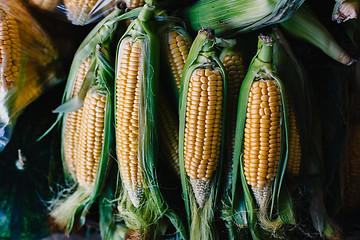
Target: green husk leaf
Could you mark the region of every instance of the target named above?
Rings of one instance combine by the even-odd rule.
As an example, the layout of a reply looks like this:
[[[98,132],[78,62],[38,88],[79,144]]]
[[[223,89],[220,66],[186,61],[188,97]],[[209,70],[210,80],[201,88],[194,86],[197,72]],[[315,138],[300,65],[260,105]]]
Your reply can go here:
[[[144,176],[143,188],[145,197],[143,202],[137,208],[132,201],[127,190],[123,188],[119,201],[119,214],[124,220],[128,228],[134,231],[139,231],[142,236],[155,239],[166,231],[167,225],[163,217],[167,216],[177,229],[181,232],[183,232],[182,224],[173,211],[168,208],[167,204],[162,195],[158,184],[156,168],[157,151],[156,144],[157,140],[156,129],[156,113],[158,86],[158,68],[159,42],[154,30],[155,26],[152,20],[154,8],[145,5],[139,14],[139,17],[131,23],[125,33],[121,38],[118,44],[117,57],[119,54],[120,44],[124,38],[129,37],[140,40],[143,44],[144,48],[143,55],[144,59],[143,64],[143,75],[141,81],[141,94],[139,106],[139,125],[144,127],[141,131],[139,128],[139,150],[141,158],[139,160]],[[116,69],[118,66],[118,59],[116,59]]]
[[[190,239],[218,239],[218,235],[215,231],[213,224],[214,214],[216,207],[220,182],[220,178],[222,166],[224,140],[226,116],[224,113],[226,112],[226,99],[227,95],[226,90],[227,84],[226,86],[227,77],[226,72],[221,62],[218,58],[214,49],[215,43],[212,30],[210,29],[204,29],[200,30],[191,47],[188,58],[185,63],[182,78],[179,103],[179,115],[180,119],[179,134],[179,159],[182,185],[186,211],[188,222],[188,226],[190,233]],[[192,74],[197,68],[201,68],[207,64],[211,64],[215,68],[220,70],[224,84],[224,95],[222,127],[221,150],[218,169],[211,180],[209,197],[203,202],[203,206],[199,206],[200,204],[197,200],[185,170],[184,157],[184,136],[185,126],[186,104],[187,97],[190,79]]]
[[[116,192],[118,191],[115,187],[119,186],[118,181],[121,181],[117,176],[117,166],[115,161],[111,161],[109,167],[110,170],[109,177],[107,180],[106,186],[104,190],[101,194],[99,198],[99,224],[101,239],[106,240],[118,239],[121,240],[125,239],[125,235],[128,231],[128,229],[123,221],[116,216]]]
[[[287,95],[292,101],[295,107],[296,118],[300,120],[297,122],[300,129],[301,136],[304,142],[307,142],[310,136],[309,132],[310,132],[312,105],[311,107],[310,100],[309,87],[307,81],[307,76],[304,67],[294,54],[291,49],[291,47],[279,28],[275,27],[274,29],[274,33],[276,40],[274,47],[274,62],[273,66],[276,73],[282,80],[285,86],[288,93]]]
[[[339,62],[346,65],[350,65],[354,63],[354,59],[340,46],[326,28],[322,24],[313,12],[311,8],[305,3],[299,9],[289,20],[280,23],[280,26],[290,34],[298,38],[306,41],[321,49],[322,51],[330,57]]]
[[[282,188],[282,183],[286,165],[288,148],[287,135],[286,112],[286,103],[284,86],[272,71],[272,59],[273,43],[266,40],[260,37],[258,43],[258,50],[250,65],[248,72],[241,87],[238,108],[238,116],[236,129],[233,174],[233,185],[232,194],[234,213],[237,211],[238,206],[243,206],[243,200],[247,210],[247,217],[253,238],[258,239],[263,239],[263,235],[274,234],[273,231],[279,227],[280,221],[293,222],[291,218],[292,213],[284,210],[289,208],[282,208],[278,209],[279,204],[283,204],[284,198],[280,199]],[[249,186],[247,184],[242,163],[243,135],[245,124],[248,99],[251,85],[256,78],[261,77],[261,74],[277,82],[280,91],[283,110],[281,121],[281,134],[282,138],[281,147],[282,150],[280,154],[277,173],[272,188],[272,196],[269,208],[271,210],[265,210],[269,207],[257,207]],[[239,199],[237,192],[239,185],[242,185],[245,200]],[[258,223],[267,231],[265,233],[259,228]],[[235,218],[238,224],[242,224],[242,222]],[[288,206],[289,202],[286,202],[285,206]],[[276,210],[282,210],[276,214]],[[280,232],[275,235],[282,234]]]
[[[226,36],[228,37],[241,32],[253,31],[266,26],[284,21],[290,18],[297,9],[303,4],[304,0],[295,1],[293,0],[278,0],[274,1],[254,0],[250,1],[232,0],[208,0],[206,1],[199,1],[187,8],[183,13],[183,17],[188,24],[190,26],[196,31],[202,28],[210,28],[214,30],[217,36]]]
[[[86,74],[80,89],[79,90],[77,95],[64,103],[58,107],[54,110],[53,109],[53,113],[67,113],[76,111],[82,107],[83,106],[86,95],[93,83],[93,81],[95,77],[95,71],[94,73],[96,62],[92,61],[90,68]]]

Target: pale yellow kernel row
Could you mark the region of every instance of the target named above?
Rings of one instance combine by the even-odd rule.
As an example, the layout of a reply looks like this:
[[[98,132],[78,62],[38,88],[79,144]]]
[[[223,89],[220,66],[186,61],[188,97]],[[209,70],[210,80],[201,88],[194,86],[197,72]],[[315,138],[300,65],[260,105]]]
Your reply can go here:
[[[131,196],[133,196],[133,201],[139,202],[141,197],[139,195],[142,191],[142,183],[143,175],[141,166],[139,162],[139,148],[138,144],[139,126],[139,105],[141,69],[141,44],[139,40],[132,43],[129,37],[122,41],[120,48],[122,50],[118,60],[119,63],[116,78],[116,110],[115,114],[116,118],[116,151],[120,169],[121,178],[125,185],[125,187]]]

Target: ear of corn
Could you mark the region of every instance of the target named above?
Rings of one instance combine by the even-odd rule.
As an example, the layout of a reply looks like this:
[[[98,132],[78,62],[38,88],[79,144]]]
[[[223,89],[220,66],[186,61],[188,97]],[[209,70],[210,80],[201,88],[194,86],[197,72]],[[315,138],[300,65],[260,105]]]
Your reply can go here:
[[[119,198],[118,207],[119,215],[125,222],[129,230],[129,236],[136,234],[142,238],[158,238],[163,228],[161,227],[165,214],[173,223],[182,232],[180,223],[176,216],[172,214],[161,194],[157,181],[157,174],[155,168],[157,152],[157,137],[155,133],[156,113],[158,86],[159,42],[154,30],[155,25],[152,19],[154,8],[145,4],[137,18],[132,22],[118,44],[116,60],[115,105],[116,145],[116,153],[122,185],[122,192]]]
[[[76,164],[75,160],[76,150],[76,146],[78,146],[79,140],[79,136],[81,124],[81,120],[83,112],[82,108],[69,113],[64,116],[64,125],[65,131],[62,139],[63,147],[62,147],[65,164],[64,167],[66,172],[71,175],[73,179],[75,179],[76,173]],[[85,59],[83,63],[80,66],[77,72],[72,97],[75,97],[80,89],[81,85],[85,78],[86,74],[90,68],[92,58],[90,57]]]
[[[168,74],[164,74],[160,81],[159,118],[160,126],[159,141],[161,148],[159,148],[159,157],[174,170],[176,174],[180,177],[180,173],[178,155],[178,144],[179,132],[178,128],[179,124],[177,107],[178,103],[178,98],[181,85],[181,79],[185,62],[187,58],[192,40],[186,30],[171,20],[166,22],[164,26],[159,31],[160,38],[162,45],[162,65],[168,69]]]
[[[228,76],[228,97],[227,101],[229,114],[227,116],[226,132],[228,133],[225,140],[225,148],[226,146],[225,156],[227,169],[231,169],[235,137],[236,120],[236,116],[237,106],[239,95],[241,85],[246,73],[246,71],[242,54],[239,49],[231,48],[230,47],[224,49],[221,54],[220,58],[227,72]],[[226,171],[231,176],[233,171]],[[229,181],[232,181],[230,176]]]
[[[295,112],[294,105],[290,99],[288,99],[288,107],[287,105],[288,113],[288,131],[289,135],[288,139],[289,145],[289,152],[287,165],[286,170],[286,172],[293,176],[297,176],[301,173],[300,172],[302,153],[300,135],[298,124]]]
[[[336,41],[333,37],[328,31],[322,24],[313,12],[311,8],[305,3],[299,9],[289,20],[280,23],[280,26],[287,32],[296,37],[302,40],[304,40],[312,44],[322,50],[326,54],[330,57],[339,62],[346,65],[350,65],[355,61],[351,57]]]
[[[242,0],[207,0],[203,1],[199,1],[188,7],[183,14],[184,18],[194,30],[198,30],[204,27],[213,29],[218,36],[225,36],[231,34],[243,32],[252,31],[268,25],[277,23],[285,20],[291,17],[298,8],[303,4],[304,0],[295,1],[287,0],[270,1],[254,0],[250,0],[246,1]]]
[[[174,94],[176,97],[176,101],[178,101],[178,97],[181,86],[181,80],[184,66],[185,62],[188,57],[189,52],[192,40],[189,34],[183,27],[179,26],[172,22],[165,24],[160,31],[161,37],[161,41],[163,46],[164,59],[166,59],[164,64],[169,70],[169,75],[170,81],[165,82],[165,84],[169,84],[171,89],[177,89]]]
[[[117,29],[118,21],[112,21],[116,18],[120,17],[119,22],[122,18],[121,11],[117,10],[108,16],[95,26],[94,28],[87,36],[79,47],[71,65],[63,96],[63,104],[53,111],[59,113],[56,121],[53,125],[44,135],[45,135],[62,119],[62,158],[64,171],[67,181],[76,182],[75,173],[75,165],[74,158],[78,141],[79,129],[81,122],[82,111],[81,106],[83,105],[86,94],[93,80],[95,68],[95,63],[94,58],[97,44],[100,43],[108,48],[109,44],[113,35]]]
[[[85,222],[86,215],[89,208],[95,200],[99,193],[100,187],[102,186],[109,155],[108,154],[111,147],[112,131],[111,125],[112,119],[112,105],[111,92],[107,92],[109,88],[104,84],[109,84],[112,78],[106,79],[101,79],[102,75],[97,73],[91,84],[91,88],[87,91],[82,108],[81,121],[78,139],[74,156],[76,184],[76,190],[72,193],[64,198],[59,198],[55,199],[51,207],[50,215],[56,224],[63,229],[67,233],[82,226]],[[99,55],[108,53],[102,48],[97,50],[96,55],[96,63],[108,58],[108,56],[99,59]],[[99,69],[98,71],[114,72],[108,60],[106,61],[106,69]],[[101,63],[96,66],[103,66]]]
[[[222,183],[223,189],[222,204],[222,217],[226,223],[230,234],[234,238],[235,232],[230,207],[231,205],[230,200],[232,185],[232,173],[233,175],[232,167],[233,163],[232,161],[234,148],[237,110],[240,88],[246,73],[244,60],[243,59],[243,55],[241,50],[239,50],[239,45],[234,46],[229,46],[224,48],[220,54],[220,58],[227,72],[227,90],[227,115],[226,132],[224,148],[225,148],[224,155],[224,162],[223,167],[224,171],[224,175]]]
[[[215,205],[217,201],[217,189],[219,182],[220,171],[222,164],[222,150],[225,118],[226,86],[226,73],[224,68],[217,56],[214,49],[214,38],[213,31],[209,29],[204,29],[199,31],[191,47],[188,59],[187,58],[183,72],[179,106],[179,158],[181,175],[181,179],[190,232],[190,239],[211,239],[216,238],[216,233],[213,228],[212,223]]]
[[[119,21],[125,18],[124,15],[120,15],[121,11],[117,11],[107,17],[97,25],[95,27],[84,40],[76,53],[70,69],[63,96],[63,104],[54,111],[59,113],[57,121],[63,119],[63,126],[62,126],[62,160],[66,179],[70,182],[70,193],[64,197],[60,193],[53,202],[50,215],[55,223],[64,229],[67,233],[80,227],[85,223],[86,213],[98,195],[105,175],[105,170],[108,162],[108,152],[111,147],[112,131],[112,83],[115,74],[107,50],[110,44],[110,40],[117,29]],[[72,124],[77,129],[78,136],[70,136],[75,135],[73,130],[70,130]],[[76,189],[71,193],[71,189]],[[87,134],[92,134],[87,137]]]
[[[101,16],[106,12],[113,10],[115,7],[116,1],[112,0],[64,0],[64,4],[66,8],[66,12],[68,20],[75,25],[85,25],[90,23],[97,19]]]
[[[288,148],[288,140],[286,112],[286,102],[284,88],[282,83],[275,75],[272,71],[271,61],[272,63],[273,40],[268,36],[260,35],[258,43],[258,51],[251,63],[241,89],[239,101],[235,141],[234,166],[233,173],[232,203],[234,216],[238,210],[237,207],[242,205],[243,200],[247,210],[247,216],[250,226],[251,232],[254,238],[259,238],[261,231],[258,224],[265,230],[264,234],[270,234],[277,230],[276,234],[282,235],[279,229],[283,222],[292,223],[291,213],[287,213],[286,219],[282,213],[285,209],[280,206],[284,204],[282,195],[286,195],[282,183],[287,160]],[[244,200],[240,199],[236,196],[240,183],[244,191]],[[275,220],[273,216],[274,211],[277,212]],[[287,200],[286,205],[292,202]],[[241,181],[238,182],[240,176]]]

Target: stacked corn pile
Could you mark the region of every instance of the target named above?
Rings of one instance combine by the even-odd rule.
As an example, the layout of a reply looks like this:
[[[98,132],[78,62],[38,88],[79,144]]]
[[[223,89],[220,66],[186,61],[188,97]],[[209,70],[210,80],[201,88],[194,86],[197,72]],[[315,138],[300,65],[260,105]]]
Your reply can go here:
[[[174,9],[173,1],[56,0],[28,0],[29,5],[54,13],[60,11],[66,13],[67,24],[92,26],[75,53],[68,71],[61,105],[53,111],[59,115],[54,125],[47,132],[60,131],[60,148],[53,152],[63,167],[57,184],[58,189],[48,204],[50,223],[67,234],[78,232],[96,222],[96,228],[104,239],[300,239],[306,237],[336,239],[344,235],[335,217],[341,210],[356,209],[356,200],[341,195],[359,196],[359,189],[348,184],[356,177],[358,168],[355,135],[346,144],[338,128],[349,121],[342,102],[346,97],[346,89],[338,93],[330,80],[325,86],[331,94],[321,93],[333,101],[335,107],[331,109],[319,99],[318,86],[322,80],[316,80],[308,71],[314,67],[303,49],[309,49],[348,75],[357,57],[333,33],[316,14],[315,3],[288,0],[268,1],[212,0],[186,1]],[[41,86],[26,81],[17,83],[18,79],[40,77],[37,65],[28,65],[26,59],[34,59],[46,66],[56,58],[56,51],[45,35],[33,33],[34,28],[23,28],[19,23],[32,24],[25,13],[13,14],[20,9],[4,3],[0,10],[2,23],[1,80],[0,87],[6,89],[27,89],[27,93],[34,95]],[[338,0],[328,7],[329,19],[337,26],[346,26],[347,38],[355,49],[357,45],[355,24],[343,25],[337,24],[346,21],[355,22],[360,5],[358,0]],[[21,109],[23,98],[32,99],[20,91],[14,103],[15,109]],[[24,36],[32,36],[31,46],[25,51],[22,47]],[[342,166],[350,174],[341,174]],[[324,121],[329,114],[335,118]],[[357,125],[349,130],[355,134]],[[334,86],[343,86],[339,80]],[[51,179],[57,175],[50,171]]]

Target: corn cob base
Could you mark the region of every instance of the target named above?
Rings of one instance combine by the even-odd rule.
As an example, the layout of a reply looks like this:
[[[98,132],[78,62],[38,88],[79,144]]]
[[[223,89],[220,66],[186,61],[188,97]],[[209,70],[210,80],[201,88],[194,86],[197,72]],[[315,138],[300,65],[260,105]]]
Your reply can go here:
[[[190,183],[192,187],[193,191],[196,201],[200,208],[202,208],[209,197],[210,190],[211,186],[211,181],[205,181],[201,179],[190,179]]]
[[[270,183],[265,186],[266,187],[261,188],[255,187],[251,187],[254,197],[259,208],[262,209],[262,208],[266,209],[268,204],[270,200],[271,194],[272,183]]]
[[[260,226],[267,231],[271,233],[271,235],[277,238],[279,238],[281,234],[279,230],[282,225],[282,221],[281,221],[280,217],[274,220],[270,219],[271,213],[269,215],[268,208],[269,210],[269,205],[271,201],[273,182],[271,182],[262,188],[255,187],[251,187],[258,209],[257,213],[257,217],[259,221]]]

